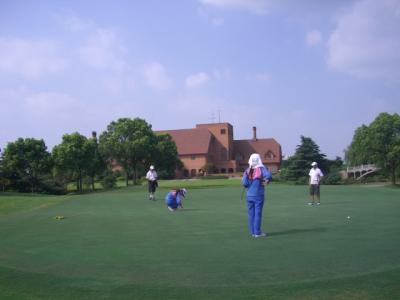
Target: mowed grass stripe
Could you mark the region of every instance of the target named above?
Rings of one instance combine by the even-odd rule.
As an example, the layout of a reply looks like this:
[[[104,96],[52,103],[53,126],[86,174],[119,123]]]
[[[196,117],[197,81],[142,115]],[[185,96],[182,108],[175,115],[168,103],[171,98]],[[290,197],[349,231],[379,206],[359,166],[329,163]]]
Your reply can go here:
[[[271,235],[265,239],[252,239],[247,234],[245,201],[240,202],[241,186],[198,189],[191,189],[182,212],[168,213],[162,200],[167,189],[160,189],[157,202],[149,202],[144,188],[74,196],[53,205],[0,217],[0,263],[2,276],[10,295],[19,291],[11,289],[8,279],[25,274],[38,274],[44,278],[57,278],[68,286],[72,284],[83,290],[106,297],[112,290],[121,297],[140,291],[146,291],[148,299],[157,298],[158,293],[167,293],[171,289],[195,295],[205,295],[206,291],[218,290],[226,296],[240,296],[239,290],[255,289],[254,298],[259,296],[267,289],[277,290],[286,285],[299,292],[314,282],[327,282],[332,285],[346,278],[353,279],[380,273],[395,277],[399,275],[400,261],[397,250],[400,245],[399,236],[399,190],[386,188],[342,187],[323,187],[323,204],[319,207],[307,207],[307,188],[302,186],[271,185],[268,190],[264,218],[264,229]],[[52,295],[51,280],[43,279],[45,288]],[[65,220],[54,220],[54,215],[65,215]],[[23,288],[35,290],[35,286]]]

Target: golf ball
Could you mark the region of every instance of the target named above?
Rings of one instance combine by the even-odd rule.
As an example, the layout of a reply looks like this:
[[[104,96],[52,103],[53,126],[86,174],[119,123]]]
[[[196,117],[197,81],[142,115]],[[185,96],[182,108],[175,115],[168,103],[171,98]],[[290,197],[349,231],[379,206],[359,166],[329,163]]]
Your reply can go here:
[[[350,219],[352,217],[348,216],[347,215],[347,219]]]

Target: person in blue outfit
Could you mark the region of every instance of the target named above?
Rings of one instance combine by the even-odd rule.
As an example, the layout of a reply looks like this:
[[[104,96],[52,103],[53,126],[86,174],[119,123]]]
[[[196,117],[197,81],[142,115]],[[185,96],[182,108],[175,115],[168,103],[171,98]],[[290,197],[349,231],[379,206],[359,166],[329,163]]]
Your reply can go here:
[[[261,231],[262,215],[263,208],[264,204],[265,188],[265,184],[268,184],[272,179],[271,173],[269,171],[262,163],[260,155],[254,152],[249,159],[249,167],[244,173],[242,180],[242,184],[247,190],[248,223],[250,234],[254,237],[264,237],[267,235]]]
[[[173,189],[166,195],[165,200],[168,210],[172,212],[177,210],[179,209],[183,209],[183,203],[182,201],[185,196],[187,192],[188,191],[184,188],[180,189],[181,188],[175,188],[177,189]]]

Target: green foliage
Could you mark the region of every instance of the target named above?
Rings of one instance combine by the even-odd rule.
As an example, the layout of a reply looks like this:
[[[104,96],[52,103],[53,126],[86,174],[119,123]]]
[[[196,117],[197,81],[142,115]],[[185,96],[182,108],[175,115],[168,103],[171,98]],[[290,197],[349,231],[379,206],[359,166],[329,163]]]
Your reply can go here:
[[[100,175],[106,169],[106,165],[105,161],[101,155],[98,148],[98,143],[96,138],[92,138],[87,140],[86,145],[88,153],[88,159],[87,163],[85,167],[85,173],[89,179],[89,183],[91,187],[92,190],[95,190],[95,180],[96,176]]]
[[[87,138],[76,132],[72,134],[67,134],[63,135],[62,139],[62,143],[54,147],[53,152],[53,156],[56,168],[60,172],[65,174],[69,174],[71,180],[76,180],[78,193],[83,191],[83,182],[82,182],[85,171],[88,169],[92,158],[92,154],[90,144]]]
[[[137,185],[139,177],[145,173],[150,165],[155,165],[158,173],[161,178],[173,178],[175,174],[175,170],[183,167],[183,163],[179,160],[176,146],[170,135],[166,134],[155,135],[150,125],[145,120],[138,118],[132,119],[126,118],[122,118],[112,122],[108,125],[107,130],[100,135],[99,144],[99,151],[107,160],[110,167],[116,163],[122,166],[126,177],[126,185],[128,185],[130,176],[133,176],[134,182]]]
[[[326,155],[321,153],[319,147],[311,138],[307,137],[301,136],[301,143],[297,146],[295,154],[287,160],[284,164],[286,166],[281,174],[282,178],[290,181],[294,181],[299,183],[308,182],[303,179],[308,177],[308,173],[311,167],[311,163],[315,161],[324,172],[327,168],[327,164]]]
[[[46,174],[49,174],[52,166],[52,159],[43,140],[39,140],[31,138],[19,138],[17,141],[9,143],[6,147],[2,156],[2,170],[3,174],[8,174],[9,181],[13,187],[20,191],[25,191],[36,192],[40,181],[40,177]]]
[[[179,158],[176,145],[169,134],[162,134],[156,136],[156,143],[153,156],[153,161],[156,166],[158,171],[158,175],[160,178],[169,179],[174,178],[176,169],[182,169],[183,165]]]
[[[110,166],[114,161],[122,166],[126,174],[126,184],[127,186],[129,177],[133,172],[134,182],[136,183],[138,176],[138,169],[140,166],[149,165],[152,163],[152,154],[155,153],[156,137],[152,131],[151,126],[145,120],[138,118],[133,119],[125,118],[121,118],[116,121],[111,122],[107,127],[107,130],[100,135],[99,144],[99,151],[108,161]]]
[[[363,125],[356,129],[352,142],[346,150],[346,160],[349,165],[357,165],[365,163],[375,163],[388,173],[391,177],[392,183],[396,184],[396,177],[400,171],[400,116],[396,113],[392,115],[385,113],[380,113],[377,117],[369,126]]]
[[[337,185],[342,183],[342,179],[340,175],[336,172],[331,172],[331,173],[323,177],[322,183],[326,185]]]
[[[218,170],[215,165],[216,164],[214,164],[210,162],[208,163],[207,163],[201,168],[208,174],[212,174],[217,172]]]
[[[110,189],[115,187],[116,186],[117,178],[114,173],[110,170],[106,170],[103,175],[102,179],[101,180],[101,184],[104,189]]]

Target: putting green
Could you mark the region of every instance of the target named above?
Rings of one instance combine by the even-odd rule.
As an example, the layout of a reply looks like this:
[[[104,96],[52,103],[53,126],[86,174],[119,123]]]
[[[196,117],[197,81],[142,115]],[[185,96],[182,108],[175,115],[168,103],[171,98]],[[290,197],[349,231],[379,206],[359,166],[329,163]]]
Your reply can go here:
[[[166,190],[158,190],[158,202],[147,201],[145,188],[132,188],[86,195],[54,197],[0,196],[0,298],[19,299],[70,299],[74,298],[93,299],[331,299],[398,299],[400,295],[400,189],[381,187],[357,186],[322,186],[322,203],[321,207],[307,206],[307,187],[276,185],[269,186],[264,214],[263,230],[270,234],[267,238],[252,239],[247,232],[245,202],[240,202],[241,187],[221,187],[190,190],[182,211],[169,213],[162,200]]]

